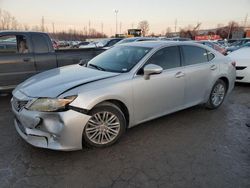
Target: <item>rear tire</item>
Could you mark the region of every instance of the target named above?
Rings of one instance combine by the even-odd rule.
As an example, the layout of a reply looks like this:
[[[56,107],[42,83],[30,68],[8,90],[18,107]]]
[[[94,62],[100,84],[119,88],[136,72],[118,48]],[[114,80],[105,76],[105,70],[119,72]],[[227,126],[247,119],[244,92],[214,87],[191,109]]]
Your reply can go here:
[[[223,80],[219,79],[220,80],[217,80],[213,87],[208,100],[206,104],[206,107],[209,109],[218,109],[216,108],[220,107],[224,100],[226,95],[227,89],[225,82]]]
[[[108,102],[104,102],[99,104],[91,110],[89,114],[91,117],[85,127],[83,133],[83,143],[91,147],[96,147],[101,148],[109,146],[115,143],[122,135],[125,132],[126,128],[126,120],[124,115],[120,108],[118,107],[112,103]]]

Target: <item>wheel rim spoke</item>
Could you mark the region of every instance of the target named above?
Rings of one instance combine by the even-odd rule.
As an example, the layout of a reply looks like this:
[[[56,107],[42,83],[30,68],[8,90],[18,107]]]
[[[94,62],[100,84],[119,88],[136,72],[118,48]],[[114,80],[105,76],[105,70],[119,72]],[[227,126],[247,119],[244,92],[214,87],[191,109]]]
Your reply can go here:
[[[212,97],[211,95],[212,102],[215,106],[219,106],[222,102],[224,98],[225,94],[225,89],[223,85],[221,84],[219,84],[215,86],[213,91],[212,93]]]
[[[103,112],[99,112],[93,115],[92,116],[89,120],[87,124],[86,123],[85,131],[87,138],[93,143],[102,145],[103,144],[107,144],[111,142],[119,135],[120,129],[120,123],[118,117],[114,114],[110,112],[104,111]]]

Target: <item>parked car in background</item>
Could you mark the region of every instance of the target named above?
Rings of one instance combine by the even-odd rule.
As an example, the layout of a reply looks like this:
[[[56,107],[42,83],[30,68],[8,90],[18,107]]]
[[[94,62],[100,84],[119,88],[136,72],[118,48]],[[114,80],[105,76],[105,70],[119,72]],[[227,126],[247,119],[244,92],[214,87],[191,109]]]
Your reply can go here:
[[[236,82],[241,82],[250,83],[250,49],[249,47],[247,48],[242,48],[233,52],[228,55],[230,58],[236,62]]]
[[[54,68],[72,64],[76,64],[80,62],[80,60],[89,60],[105,50],[100,49],[94,50],[81,50],[77,49],[73,50],[58,50],[54,49],[53,44],[50,38],[47,33],[33,32],[4,31],[0,32],[0,33],[0,53],[0,92],[6,92],[14,88],[18,84],[22,82],[26,79],[37,73]],[[6,41],[11,41],[13,42],[3,42]]]
[[[229,53],[239,49],[244,45],[249,42],[250,42],[250,38],[246,38],[238,40],[231,44],[230,45],[230,46],[226,48],[228,54]]]
[[[224,55],[226,55],[226,49],[220,46],[214,42],[208,41],[197,41],[197,43],[203,44],[210,47]]]
[[[77,150],[82,148],[83,143],[95,147],[104,147],[114,144],[122,135],[126,129],[146,121],[199,104],[204,104],[211,109],[216,109],[222,104],[226,96],[233,89],[235,80],[235,66],[231,63],[231,59],[208,47],[195,43],[183,42],[146,41],[148,42],[134,42],[118,45],[104,52],[85,64],[81,64],[54,69],[34,76],[22,83],[13,91],[12,106],[15,117],[15,124],[17,131],[24,140],[37,147],[59,150]]]
[[[52,39],[51,41],[52,41],[53,48],[55,49],[59,49],[59,43],[57,41]]]
[[[221,46],[224,48],[228,47],[229,45],[228,41],[226,40],[217,40],[216,42]]]
[[[123,39],[121,38],[108,38],[104,39],[97,41],[92,42],[87,45],[81,46],[78,47],[80,48],[99,48],[108,49],[114,45],[121,40]]]
[[[176,37],[171,37],[169,38],[163,38],[160,40],[165,40],[178,41],[191,41],[191,39],[190,38]]]
[[[157,38],[149,37],[132,37],[130,38],[126,38],[118,42],[116,45],[128,43],[134,42],[149,41],[154,41],[159,40]]]
[[[84,41],[83,41],[79,43],[74,47],[77,48],[82,48],[82,47],[90,44],[90,42]]]
[[[246,47],[250,47],[250,42],[248,42],[240,46],[234,46],[227,48],[227,52],[230,53],[239,49]]]

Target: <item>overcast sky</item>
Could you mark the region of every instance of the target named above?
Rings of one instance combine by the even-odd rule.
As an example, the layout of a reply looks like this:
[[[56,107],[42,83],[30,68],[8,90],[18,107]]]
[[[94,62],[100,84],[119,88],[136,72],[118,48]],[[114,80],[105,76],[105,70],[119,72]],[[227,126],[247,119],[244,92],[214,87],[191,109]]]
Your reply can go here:
[[[137,27],[139,21],[146,20],[150,23],[150,32],[160,33],[170,26],[174,31],[175,21],[177,19],[177,30],[178,28],[190,25],[194,25],[198,22],[202,23],[201,28],[204,29],[214,27],[218,24],[222,24],[226,25],[229,21],[234,20],[243,23],[246,16],[248,13],[248,24],[250,24],[250,0],[0,0],[0,8],[9,11],[12,15],[16,17],[19,22],[31,25],[37,25],[41,24],[42,15],[44,17],[45,23],[49,30],[52,30],[52,22],[54,22],[56,30],[66,29],[70,28],[81,29],[88,26],[90,21],[91,26],[101,32],[101,25],[103,22],[104,30],[108,35],[115,32],[115,16],[114,9],[119,10],[118,15],[118,22],[119,24],[118,31],[120,31],[120,22],[122,31],[132,27]]]

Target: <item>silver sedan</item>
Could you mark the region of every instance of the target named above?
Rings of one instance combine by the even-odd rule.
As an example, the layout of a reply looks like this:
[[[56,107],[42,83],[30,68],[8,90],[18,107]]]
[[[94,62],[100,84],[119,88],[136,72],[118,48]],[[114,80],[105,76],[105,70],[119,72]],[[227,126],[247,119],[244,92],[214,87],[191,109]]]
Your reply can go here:
[[[84,144],[95,147],[103,147],[111,145],[117,141],[127,129],[143,122],[199,104],[205,104],[206,108],[215,109],[222,104],[226,96],[233,89],[235,80],[235,64],[228,58],[208,47],[190,42],[175,42],[155,41],[153,42],[142,42],[119,45],[108,50],[86,63],[59,68],[44,72],[32,77],[21,84],[13,91],[12,106],[15,117],[15,127],[20,136],[33,146],[57,150],[80,150]]]

